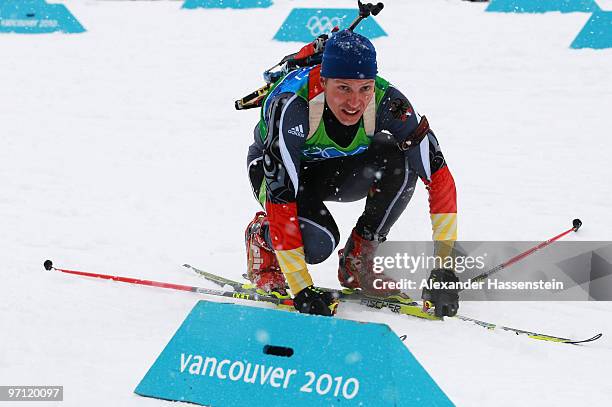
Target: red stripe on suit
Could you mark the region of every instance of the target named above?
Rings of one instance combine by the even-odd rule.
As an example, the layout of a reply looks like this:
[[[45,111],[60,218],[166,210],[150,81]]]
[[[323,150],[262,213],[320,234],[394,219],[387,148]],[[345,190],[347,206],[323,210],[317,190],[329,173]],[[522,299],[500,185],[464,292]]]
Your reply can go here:
[[[430,214],[444,213],[457,213],[457,203],[455,183],[453,178],[447,166],[445,166],[432,174],[430,182],[425,181],[429,194]]]
[[[308,96],[308,100],[312,99],[324,91],[324,90],[320,82],[320,75],[321,65],[316,65],[309,73],[309,85],[308,89],[309,93]]]
[[[289,250],[298,248],[303,246],[302,238],[297,215],[297,205],[295,202],[284,204],[277,204],[266,201],[266,211],[269,219],[270,235],[274,250]]]

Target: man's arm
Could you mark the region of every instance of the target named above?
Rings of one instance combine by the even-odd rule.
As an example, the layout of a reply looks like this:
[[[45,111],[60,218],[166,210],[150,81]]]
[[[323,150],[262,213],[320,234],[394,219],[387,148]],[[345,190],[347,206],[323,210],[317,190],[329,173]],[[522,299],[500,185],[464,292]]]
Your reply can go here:
[[[446,163],[437,140],[425,118],[418,115],[404,96],[397,89],[390,88],[387,93],[391,95],[383,103],[383,108],[381,114],[387,116],[380,123],[385,123],[390,133],[394,135],[402,149],[406,151],[410,167],[415,170],[425,184],[429,194],[429,202],[434,244],[434,256],[438,257],[442,262],[443,267],[447,264],[445,259],[453,257],[453,247],[457,237],[457,207],[456,190],[454,180]],[[424,303],[428,308],[433,305],[435,309],[435,315],[439,317],[456,315],[459,305],[458,290],[432,289],[424,288],[422,296]],[[435,268],[430,274],[429,281],[457,282],[458,278],[451,268]]]
[[[306,265],[302,237],[298,221],[296,197],[299,186],[299,180],[301,148],[309,131],[308,106],[306,101],[294,94],[279,94],[271,101],[265,115],[268,130],[264,144],[263,162],[266,186],[266,210],[269,220],[270,238],[282,271],[286,278],[290,289],[295,294],[313,283]]]
[[[408,148],[407,152],[411,167],[416,171],[425,184],[429,194],[429,204],[433,235],[433,239],[436,243],[435,253],[443,257],[450,255],[453,243],[457,238],[457,203],[455,183],[441,150],[435,135],[423,121],[423,117],[419,116],[405,96],[395,88],[390,87],[384,96],[377,114],[378,131],[385,130],[392,134],[399,143],[412,139],[420,140],[419,133],[423,133],[424,137],[419,143]]]
[[[445,161],[436,138],[431,130],[419,146],[421,161],[423,163],[424,156],[428,155],[430,177],[420,176],[425,184],[429,194],[430,215],[432,224],[433,238],[435,242],[435,254],[444,257],[451,256],[454,243],[457,239],[457,200],[456,189],[454,179]]]

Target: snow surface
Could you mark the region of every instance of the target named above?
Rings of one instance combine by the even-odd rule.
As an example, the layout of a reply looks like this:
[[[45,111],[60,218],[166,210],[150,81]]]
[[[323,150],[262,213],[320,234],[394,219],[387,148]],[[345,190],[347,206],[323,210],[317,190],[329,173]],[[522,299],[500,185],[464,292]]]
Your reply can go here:
[[[235,112],[232,101],[261,85],[261,72],[300,45],[270,41],[293,6],[331,6],[325,1],[276,1],[272,8],[257,10],[180,10],[180,2],[104,2],[72,0],[64,2],[89,31],[81,35],[0,35],[0,263],[3,267],[0,289],[0,385],[32,384],[65,385],[65,406],[155,406],[172,404],[133,395],[136,386],[200,295],[95,280],[42,271],[43,259],[52,258],[58,267],[205,286],[205,282],[180,266],[187,262],[236,279],[244,272],[243,229],[258,208],[251,194],[245,171],[245,157],[257,111]],[[542,240],[570,226],[571,218],[581,217],[585,225],[572,240],[610,240],[612,89],[612,51],[572,50],[568,46],[590,16],[586,14],[507,15],[482,12],[487,4],[448,0],[385,1],[386,8],[377,19],[390,36],[375,40],[382,75],[399,87],[429,120],[438,137],[459,189],[459,238],[466,240]],[[386,323],[407,337],[406,344],[458,406],[513,406],[534,403],[544,406],[608,405],[612,397],[609,368],[612,363],[612,303],[461,303],[462,314],[520,328],[573,337],[604,333],[602,340],[582,347],[541,342],[453,320],[437,323],[366,311],[356,306],[342,305],[337,317]],[[408,208],[388,237],[394,240],[427,240],[431,236],[425,189],[420,185]],[[362,209],[363,203],[329,205],[343,233],[343,242]],[[336,257],[310,269],[318,284],[336,287]],[[354,7],[354,1],[337,0],[333,7]]]

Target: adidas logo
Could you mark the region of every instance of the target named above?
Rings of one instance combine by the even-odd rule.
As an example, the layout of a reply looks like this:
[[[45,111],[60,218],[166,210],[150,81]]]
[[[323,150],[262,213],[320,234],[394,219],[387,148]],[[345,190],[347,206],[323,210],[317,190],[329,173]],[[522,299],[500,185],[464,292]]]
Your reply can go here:
[[[303,138],[304,136],[303,126],[301,124],[292,128],[287,131],[288,133],[296,136],[299,137]]]

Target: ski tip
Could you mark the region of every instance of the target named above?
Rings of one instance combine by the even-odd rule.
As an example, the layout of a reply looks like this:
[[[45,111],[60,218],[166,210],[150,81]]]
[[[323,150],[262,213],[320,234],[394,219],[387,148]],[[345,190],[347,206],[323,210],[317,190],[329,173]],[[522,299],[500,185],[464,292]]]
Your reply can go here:
[[[582,226],[582,221],[579,219],[577,218],[573,220],[573,228],[575,232]]]
[[[598,333],[592,337],[584,340],[576,341],[567,341],[563,343],[574,344],[580,344],[585,343],[592,342],[601,338],[603,335],[602,333]]]
[[[53,264],[51,260],[48,259],[44,261],[43,265],[45,269],[45,270],[49,271],[53,268]]]
[[[191,265],[189,264],[183,264],[183,267],[190,268],[191,268]]]

